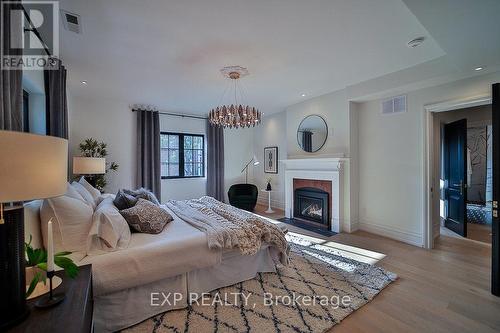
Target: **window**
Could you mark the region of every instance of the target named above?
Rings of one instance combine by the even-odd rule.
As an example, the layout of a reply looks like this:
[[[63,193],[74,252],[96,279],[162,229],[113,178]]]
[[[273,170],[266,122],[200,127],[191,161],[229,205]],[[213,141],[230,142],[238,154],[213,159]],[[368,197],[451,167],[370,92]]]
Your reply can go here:
[[[204,177],[205,164],[204,135],[178,133],[162,132],[160,136],[161,158],[161,175],[162,179],[181,178],[187,178]]]
[[[23,131],[26,132],[30,132],[29,121],[29,93],[25,90],[23,90],[23,127],[24,125]]]

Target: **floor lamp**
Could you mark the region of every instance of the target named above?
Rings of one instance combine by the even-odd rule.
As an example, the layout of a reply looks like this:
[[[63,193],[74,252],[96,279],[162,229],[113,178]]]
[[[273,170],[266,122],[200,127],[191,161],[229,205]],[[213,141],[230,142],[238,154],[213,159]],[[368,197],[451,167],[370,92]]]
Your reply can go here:
[[[248,162],[242,170],[241,173],[245,172],[245,182],[247,185],[248,181],[248,169],[249,165],[253,162],[253,165],[256,166],[260,164],[260,163],[256,157],[255,154],[252,159]]]
[[[7,131],[0,130],[0,331],[4,331],[22,321],[28,314],[26,303],[25,259],[24,248],[25,239],[24,230],[24,209],[21,201],[54,197],[65,193],[67,182],[68,144],[67,140],[54,137]]]

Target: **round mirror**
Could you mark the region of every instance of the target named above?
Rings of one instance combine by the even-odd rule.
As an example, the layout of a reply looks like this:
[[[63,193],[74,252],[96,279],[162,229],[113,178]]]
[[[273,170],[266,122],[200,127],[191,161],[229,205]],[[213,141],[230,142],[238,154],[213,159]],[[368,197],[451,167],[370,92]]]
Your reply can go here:
[[[318,151],[322,148],[326,141],[328,134],[328,129],[327,125],[325,121],[321,116],[315,115],[310,115],[305,118],[301,122],[297,131],[297,140],[299,145],[305,152],[309,152],[313,153]]]

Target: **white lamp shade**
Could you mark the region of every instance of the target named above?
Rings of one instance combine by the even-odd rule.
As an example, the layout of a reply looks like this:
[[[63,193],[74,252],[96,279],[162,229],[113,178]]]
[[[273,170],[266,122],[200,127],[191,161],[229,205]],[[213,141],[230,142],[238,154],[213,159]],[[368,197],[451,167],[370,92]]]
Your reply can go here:
[[[73,174],[80,175],[88,175],[101,174],[105,174],[106,170],[105,158],[85,157],[73,157]]]
[[[66,192],[68,163],[68,141],[61,138],[24,133],[0,130],[0,203],[21,201],[59,196]]]

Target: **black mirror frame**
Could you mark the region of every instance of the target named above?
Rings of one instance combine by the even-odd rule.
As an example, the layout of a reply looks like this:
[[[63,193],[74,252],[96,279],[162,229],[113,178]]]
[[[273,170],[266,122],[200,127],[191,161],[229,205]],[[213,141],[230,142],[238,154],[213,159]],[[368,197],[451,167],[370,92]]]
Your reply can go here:
[[[329,130],[328,125],[326,121],[321,115],[315,114],[310,114],[303,118],[298,127],[296,133],[297,131],[297,142],[298,146],[302,149],[303,152],[310,153],[315,153],[321,150],[325,145],[329,135]],[[315,116],[320,118],[324,122],[326,129],[326,134],[325,139],[323,143],[317,150],[310,152],[305,151],[300,144],[299,137],[299,130],[304,121],[310,117],[313,117],[311,116]]]

